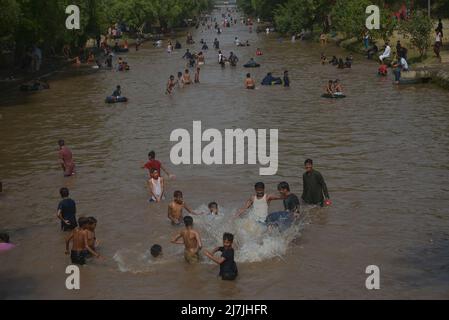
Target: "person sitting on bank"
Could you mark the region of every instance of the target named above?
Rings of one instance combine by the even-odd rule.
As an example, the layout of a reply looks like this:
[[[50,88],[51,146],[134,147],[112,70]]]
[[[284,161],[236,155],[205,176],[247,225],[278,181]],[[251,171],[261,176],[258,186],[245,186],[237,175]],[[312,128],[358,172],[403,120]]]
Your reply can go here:
[[[324,200],[330,198],[328,191],[327,186],[321,173],[313,169],[313,163],[312,159],[307,159],[304,163],[305,167],[305,171],[303,175],[303,187],[302,200],[307,204],[324,206]]]
[[[383,62],[384,59],[389,58],[390,58],[391,52],[391,47],[389,46],[389,42],[386,42],[385,45],[385,49],[383,53],[379,56],[380,61]]]

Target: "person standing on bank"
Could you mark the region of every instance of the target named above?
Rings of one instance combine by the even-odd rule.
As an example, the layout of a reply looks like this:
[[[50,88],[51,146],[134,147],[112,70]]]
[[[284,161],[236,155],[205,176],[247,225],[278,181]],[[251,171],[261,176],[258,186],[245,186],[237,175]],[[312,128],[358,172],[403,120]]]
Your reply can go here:
[[[304,161],[305,171],[303,175],[303,187],[302,200],[307,204],[317,205],[324,206],[324,200],[330,198],[326,184],[323,177],[320,172],[313,169],[313,162],[310,158]]]

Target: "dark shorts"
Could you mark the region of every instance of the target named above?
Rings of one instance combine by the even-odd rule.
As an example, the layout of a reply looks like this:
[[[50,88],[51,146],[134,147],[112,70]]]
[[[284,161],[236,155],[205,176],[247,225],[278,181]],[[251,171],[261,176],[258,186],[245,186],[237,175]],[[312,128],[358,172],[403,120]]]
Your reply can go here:
[[[237,275],[237,273],[224,273],[221,275],[222,279],[222,280],[226,280],[231,281],[236,279]]]
[[[62,231],[71,231],[76,228],[76,225],[69,225],[63,224],[61,227]]]
[[[281,211],[277,212],[274,212],[269,214],[266,219],[266,224],[279,227],[280,231],[282,231],[290,227],[292,224],[294,220],[294,215],[291,213],[287,211]]]
[[[71,260],[73,264],[83,265],[87,262],[85,260],[87,256],[88,252],[87,250],[77,251],[72,250],[71,253]]]

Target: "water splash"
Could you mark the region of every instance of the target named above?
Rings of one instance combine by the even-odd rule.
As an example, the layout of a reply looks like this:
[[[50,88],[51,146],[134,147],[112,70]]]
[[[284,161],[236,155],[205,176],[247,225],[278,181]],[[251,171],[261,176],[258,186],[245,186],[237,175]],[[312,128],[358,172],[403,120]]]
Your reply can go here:
[[[203,243],[203,247],[209,250],[222,245],[222,241],[223,233],[228,232],[234,234],[234,239],[235,259],[238,263],[246,262],[244,263],[258,262],[275,258],[281,258],[286,254],[290,244],[295,238],[299,237],[304,226],[304,219],[299,219],[288,228],[280,232],[278,228],[268,229],[265,225],[255,221],[252,210],[249,210],[242,218],[234,218],[235,209],[228,209],[220,207],[218,215],[202,214],[204,215],[193,216],[194,222],[194,228],[200,233]],[[145,246],[138,244],[133,248],[121,249],[115,254],[113,258],[117,262],[119,270],[123,272],[142,273],[149,272],[156,270],[158,265],[171,262],[178,262],[183,260],[183,246],[169,245],[163,248],[163,257],[159,259],[153,258],[150,253],[150,246]],[[201,205],[195,212],[209,212],[207,205]],[[214,263],[204,257],[200,263]]]
[[[276,228],[270,230],[264,225],[254,219],[252,210],[250,210],[241,218],[233,218],[232,216],[237,210],[227,210],[224,208],[220,208],[219,216],[211,215],[194,216],[194,225],[196,229],[200,231],[205,246],[211,247],[222,246],[222,237],[224,232],[229,232],[234,234],[234,238],[235,258],[237,262],[256,262],[284,256],[288,249],[289,245],[295,238],[299,237],[304,224],[303,220],[296,221],[291,227],[281,232]],[[201,206],[198,211],[207,211],[207,206]]]

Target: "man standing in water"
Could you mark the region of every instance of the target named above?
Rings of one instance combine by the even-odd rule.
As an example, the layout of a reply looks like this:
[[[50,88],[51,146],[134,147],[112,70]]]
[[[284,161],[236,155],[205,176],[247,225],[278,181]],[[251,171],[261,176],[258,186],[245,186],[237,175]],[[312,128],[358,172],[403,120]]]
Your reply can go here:
[[[64,176],[64,177],[68,177],[74,175],[75,173],[75,165],[73,161],[72,154],[71,150],[66,146],[64,140],[60,139],[58,143],[60,149],[58,154],[60,163],[63,170]]]
[[[304,172],[303,177],[303,188],[302,199],[306,204],[310,204],[323,206],[325,199],[329,199],[329,196],[326,184],[320,172],[313,169],[313,161],[310,159],[306,159],[304,163],[306,172]]]

